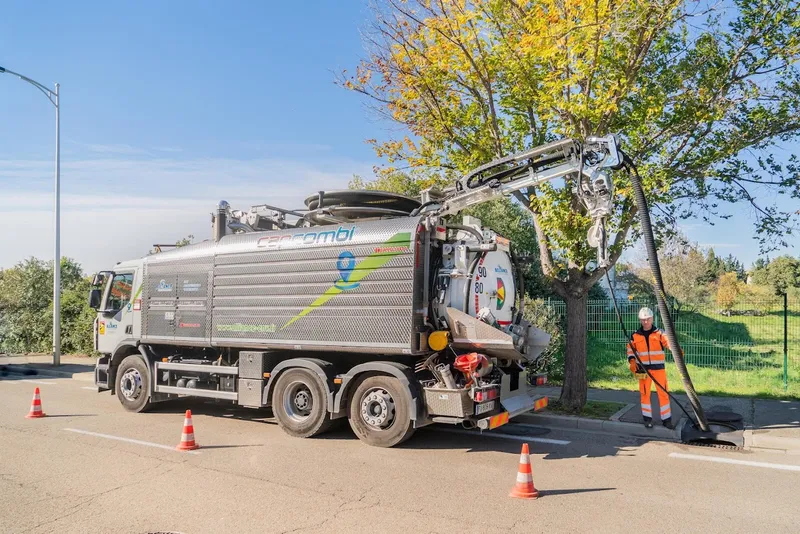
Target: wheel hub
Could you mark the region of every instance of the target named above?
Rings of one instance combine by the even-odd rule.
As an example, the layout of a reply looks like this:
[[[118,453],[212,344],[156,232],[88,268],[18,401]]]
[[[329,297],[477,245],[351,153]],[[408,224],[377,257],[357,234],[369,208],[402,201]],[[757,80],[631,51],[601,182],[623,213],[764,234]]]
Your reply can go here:
[[[362,418],[366,424],[377,429],[384,429],[388,427],[393,423],[395,415],[395,404],[390,394],[385,389],[376,388],[366,392],[361,402],[361,412]]]
[[[130,368],[123,373],[120,383],[120,388],[123,395],[128,401],[134,401],[139,398],[142,392],[142,377],[138,370],[134,368]]]
[[[306,391],[298,391],[295,397],[294,401],[295,405],[299,410],[304,411],[310,407],[311,401],[310,397]]]
[[[312,393],[306,384],[299,381],[290,384],[285,390],[283,402],[284,409],[287,415],[296,421],[302,421],[306,419],[310,416],[313,409],[314,401]]]

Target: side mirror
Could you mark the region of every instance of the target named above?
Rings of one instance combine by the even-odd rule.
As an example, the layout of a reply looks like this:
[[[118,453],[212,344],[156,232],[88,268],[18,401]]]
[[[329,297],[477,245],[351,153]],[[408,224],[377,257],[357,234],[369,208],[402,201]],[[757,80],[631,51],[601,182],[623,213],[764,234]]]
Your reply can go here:
[[[91,289],[89,295],[89,307],[95,310],[98,310],[101,304],[102,292],[100,289]]]

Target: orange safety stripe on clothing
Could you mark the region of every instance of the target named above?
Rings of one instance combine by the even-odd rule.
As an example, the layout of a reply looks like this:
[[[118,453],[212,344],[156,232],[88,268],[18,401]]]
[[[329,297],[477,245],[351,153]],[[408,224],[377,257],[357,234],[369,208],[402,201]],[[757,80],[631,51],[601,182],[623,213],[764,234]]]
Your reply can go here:
[[[503,412],[503,413],[491,417],[489,424],[489,429],[493,429],[508,423],[509,412]]]

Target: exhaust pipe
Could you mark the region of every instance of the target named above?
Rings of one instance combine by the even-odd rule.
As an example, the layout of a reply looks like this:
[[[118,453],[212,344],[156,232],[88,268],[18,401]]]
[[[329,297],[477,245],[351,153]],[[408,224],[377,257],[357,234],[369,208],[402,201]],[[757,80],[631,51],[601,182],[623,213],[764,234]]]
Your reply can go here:
[[[218,205],[217,211],[213,218],[213,238],[215,242],[219,242],[226,234],[227,222],[227,214],[229,207],[228,202],[221,200]]]

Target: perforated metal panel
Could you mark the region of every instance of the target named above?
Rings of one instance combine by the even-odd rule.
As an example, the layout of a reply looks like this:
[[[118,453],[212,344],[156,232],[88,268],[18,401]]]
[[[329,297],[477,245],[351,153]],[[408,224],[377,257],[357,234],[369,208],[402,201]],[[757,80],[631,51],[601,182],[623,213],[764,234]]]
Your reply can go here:
[[[248,341],[263,340],[266,346],[304,345],[328,342],[332,351],[370,345],[385,352],[411,352],[415,265],[413,244],[417,228],[416,218],[357,224],[353,237],[353,246],[331,243],[304,244],[289,242],[272,250],[260,252],[245,251],[242,236],[235,236],[239,253],[218,254],[215,265],[212,334],[215,343],[224,344],[224,340]],[[255,240],[256,249],[268,236],[279,232],[270,232]]]
[[[280,346],[323,347],[330,350],[364,349],[371,346],[386,353],[409,353],[417,349],[414,330],[423,320],[421,296],[424,274],[423,260],[416,256],[418,218],[400,218],[358,224],[232,235],[224,237],[219,243],[207,242],[148,257],[145,262],[145,286],[143,292],[143,336],[174,337],[177,344],[181,340],[205,340],[223,347],[227,343],[266,348]]]

